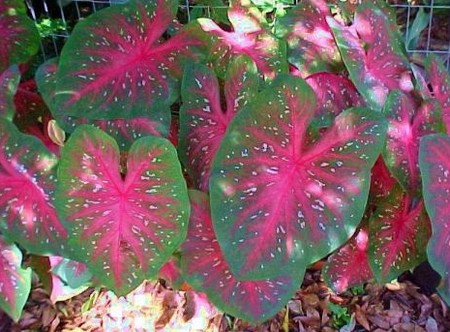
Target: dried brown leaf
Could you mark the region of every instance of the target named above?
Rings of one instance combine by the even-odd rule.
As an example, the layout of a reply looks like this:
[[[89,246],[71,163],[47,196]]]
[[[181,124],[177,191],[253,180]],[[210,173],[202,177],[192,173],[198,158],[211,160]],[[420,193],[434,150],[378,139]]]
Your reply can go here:
[[[290,300],[288,303],[288,307],[291,312],[297,315],[298,314],[303,314],[302,305],[301,301],[299,300]]]
[[[47,307],[43,309],[42,316],[42,324],[45,328],[46,327],[50,326],[53,320],[55,319],[56,315],[56,311],[51,307]]]
[[[324,326],[326,326],[328,323],[330,319],[330,314],[327,306],[322,309],[321,321],[321,325]]]
[[[403,290],[405,287],[405,285],[396,281],[393,282],[385,284],[385,287],[389,290],[394,292]]]
[[[367,319],[375,325],[381,328],[386,330],[390,328],[390,324],[389,323],[386,319],[387,318],[380,315],[375,315],[373,316],[367,316]]]
[[[302,299],[303,309],[305,309],[309,307],[316,308],[318,307],[320,301],[318,296],[316,294],[312,293],[311,294],[307,294],[303,295]]]
[[[431,317],[428,317],[427,321],[425,326],[426,332],[438,332],[438,326],[436,320]]]
[[[370,331],[370,324],[366,317],[366,313],[364,308],[359,306],[360,305],[356,305],[355,308],[355,315],[356,321],[368,331]],[[367,308],[367,303],[365,305]]]

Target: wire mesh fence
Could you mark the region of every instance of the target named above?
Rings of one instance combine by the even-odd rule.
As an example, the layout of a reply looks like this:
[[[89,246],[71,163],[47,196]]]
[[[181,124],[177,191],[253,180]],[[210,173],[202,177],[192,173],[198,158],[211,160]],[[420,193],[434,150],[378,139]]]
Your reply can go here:
[[[450,70],[450,0],[385,0],[396,9],[397,21],[404,38],[407,52],[413,57],[418,57],[422,55],[432,53],[442,58],[448,70]],[[128,0],[26,0],[30,15],[37,25],[41,35],[41,54],[44,60],[57,56],[61,50],[76,22],[103,8],[126,2]],[[189,21],[199,15],[210,17],[214,12],[219,10],[226,11],[227,6],[212,6],[202,5],[200,1],[180,0],[180,9],[184,14],[185,19]],[[292,0],[291,2],[284,0],[282,5],[291,6],[298,5],[302,0]],[[360,0],[336,0],[341,2],[350,1],[362,1]],[[278,0],[265,0],[266,2],[282,2]]]

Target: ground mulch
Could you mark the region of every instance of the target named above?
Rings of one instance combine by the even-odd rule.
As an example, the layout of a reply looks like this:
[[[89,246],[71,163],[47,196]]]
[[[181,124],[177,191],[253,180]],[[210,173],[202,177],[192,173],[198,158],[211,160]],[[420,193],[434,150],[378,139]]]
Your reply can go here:
[[[273,331],[321,331],[325,332],[338,331],[352,331],[439,332],[450,331],[450,310],[437,294],[425,295],[420,288],[410,281],[387,284],[383,286],[369,283],[362,287],[338,295],[333,293],[324,283],[319,270],[308,270],[302,285],[284,309],[279,312],[274,318],[259,326],[253,326],[223,314],[207,301],[203,294],[192,291],[174,291],[160,282],[146,282],[127,296],[118,298],[111,292],[105,290],[95,291],[90,289],[70,300],[53,304],[44,290],[38,284],[34,287],[21,319],[17,324],[12,324],[5,315],[0,315],[0,331],[109,331],[256,331],[260,332]]]

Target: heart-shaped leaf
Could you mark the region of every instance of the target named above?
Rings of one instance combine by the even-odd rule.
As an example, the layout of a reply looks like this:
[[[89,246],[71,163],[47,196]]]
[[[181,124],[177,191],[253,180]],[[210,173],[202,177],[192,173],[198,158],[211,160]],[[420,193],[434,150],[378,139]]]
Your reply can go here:
[[[311,75],[305,79],[305,80],[315,93],[317,98],[317,107],[313,122],[311,127],[320,128],[329,127],[336,116],[346,109],[359,106],[363,106],[364,102],[351,81],[340,75],[325,72]]]
[[[369,222],[369,258],[373,273],[379,283],[386,283],[396,278],[402,273],[418,265],[426,259],[425,247],[431,234],[430,222],[425,211],[423,201],[404,193],[400,187],[396,186],[390,195],[383,200],[377,203],[377,208],[372,215]]]
[[[241,112],[231,122],[214,162],[210,186],[212,216],[218,239],[233,272],[241,278],[257,279],[274,277],[281,272],[279,267],[283,266],[283,272],[294,271],[299,263],[308,264],[320,259],[340,246],[353,234],[362,217],[367,200],[370,181],[370,171],[382,148],[386,124],[380,116],[366,109],[351,109],[341,113],[330,128],[313,145],[308,145],[307,129],[316,108],[314,93],[302,79],[280,75],[273,84],[261,93]]]
[[[413,89],[410,66],[403,47],[402,40],[397,28],[393,25],[388,16],[382,9],[366,1],[357,8],[353,26],[345,27],[329,16],[327,21],[333,32],[343,60],[353,82],[366,101],[369,106],[376,110],[380,110],[384,104],[389,91],[396,89],[407,92]]]
[[[128,153],[126,166],[120,164],[120,153],[116,142],[109,136],[100,130],[91,126],[84,125],[77,128],[67,142],[62,152],[58,175],[57,208],[64,218],[70,235],[69,244],[73,251],[73,259],[84,262],[101,283],[119,294],[126,294],[145,279],[154,278],[161,267],[180,244],[184,240],[189,212],[189,205],[185,183],[175,149],[167,140],[156,137],[147,137],[139,139],[133,144]]]
[[[51,112],[57,115],[58,123],[66,132],[73,132],[78,125],[85,124],[91,124],[101,129],[113,137],[118,143],[121,150],[127,151],[135,140],[141,137],[152,135],[155,136],[168,136],[168,129],[167,125],[160,122],[151,120],[149,117],[138,117],[131,119],[99,120],[89,120],[84,117],[74,117],[63,114],[60,115],[56,112]],[[53,107],[56,90],[56,73],[58,66],[58,58],[53,58],[42,64],[38,69],[36,73],[36,80],[39,91],[48,106]]]
[[[383,155],[385,161],[392,174],[399,182],[406,191],[412,194],[420,193],[421,189],[421,182],[420,173],[418,165],[419,143],[420,138],[428,134],[445,131],[442,121],[441,110],[438,104],[432,101],[426,101],[419,105],[409,96],[397,90],[390,93],[385,104],[383,111],[387,118],[388,122],[387,140]]]
[[[0,73],[0,118],[4,118],[11,121],[13,117],[15,109],[13,100],[20,80],[20,73],[17,65],[14,65]]]
[[[332,32],[326,21],[326,16],[332,15],[325,1],[321,0],[305,0],[290,10],[287,14],[276,21],[276,34],[280,39],[287,40],[288,46],[288,58],[289,62],[296,66],[300,73],[301,77],[306,77],[314,73],[320,72],[335,71],[342,66],[342,61]]]
[[[32,272],[30,268],[24,269],[21,268],[22,258],[22,253],[15,245],[6,243],[3,238],[0,237],[0,308],[10,316],[13,320],[17,322],[21,316],[22,310],[28,298],[30,292]]]
[[[3,1],[0,5],[0,73],[1,73],[13,64],[19,64],[27,61],[39,50],[39,34],[34,23],[26,14],[26,10],[23,1],[9,1]]]
[[[377,205],[376,204],[379,200],[389,196],[392,190],[395,186],[397,184],[397,180],[393,177],[386,165],[381,155],[375,163],[375,164],[371,171],[371,179],[370,194],[369,203]]]
[[[367,228],[362,226],[348,242],[329,257],[323,271],[323,275],[327,283],[335,292],[340,293],[345,291],[349,288],[361,285],[373,278],[373,274],[369,264],[368,254],[369,242],[369,236]]]
[[[55,155],[48,151],[45,147],[37,138],[20,133],[14,125],[4,119],[0,119],[0,228],[3,235],[7,238],[19,243],[30,252],[37,254],[59,253],[65,244],[66,231],[60,222],[53,204],[56,181],[56,169],[57,159]]]
[[[209,200],[207,195],[201,192],[191,190],[189,193],[192,211],[189,223],[187,239],[182,245],[181,264],[183,274],[188,282],[197,290],[205,292],[212,303],[225,312],[242,319],[256,324],[266,320],[277,313],[295,292],[301,282],[301,277],[294,279],[289,276],[280,276],[274,279],[241,281],[237,280],[230,270],[215,236],[209,210]],[[306,266],[298,264],[297,269],[297,275],[303,276]]]
[[[65,115],[77,117],[85,117],[92,120],[111,120],[119,118],[132,118],[146,116],[169,127],[170,117],[169,107],[177,96],[175,86],[183,71],[183,65],[186,60],[198,60],[193,48],[199,45],[200,41],[194,37],[195,33],[189,33],[188,26],[164,42],[162,36],[174,19],[178,3],[174,0],[132,0],[125,4],[114,6],[97,12],[78,23],[62,51],[57,77],[57,87],[54,111],[59,116]]]
[[[450,304],[450,261],[448,253],[450,252],[450,213],[450,137],[440,134],[434,134],[423,137],[420,144],[419,161],[422,177],[423,189],[423,193],[426,209],[430,218],[432,226],[432,235],[427,248],[428,259],[434,270],[435,270],[443,277],[443,284],[438,290],[440,294],[447,303]]]
[[[38,90],[44,100],[51,110],[54,106],[54,101],[56,90],[57,83],[57,79],[56,74],[58,69],[59,59],[60,58],[56,57],[48,60],[41,64],[37,69],[35,75],[35,79]]]
[[[198,188],[203,191],[208,191],[209,185],[210,166],[225,133],[227,126],[236,113],[246,105],[248,101],[252,99],[257,91],[259,83],[258,73],[255,65],[251,59],[245,56],[238,56],[231,63],[226,75],[223,94],[221,93],[220,84],[213,71],[204,65],[197,65],[191,66],[186,70],[182,85],[182,99],[183,103],[180,112],[181,129],[180,134],[180,157]],[[225,105],[222,104],[221,100],[225,100]]]
[[[263,16],[256,7],[250,5],[250,2],[234,1],[230,1],[230,7],[228,11],[228,16],[231,23],[230,31],[223,30],[220,26],[210,19],[204,18],[198,19],[201,29],[206,33],[203,37],[209,46],[210,57],[218,76],[222,78],[225,76],[228,65],[235,55],[244,54],[250,57],[255,62],[258,69],[264,76],[272,78],[278,73],[283,72],[287,72],[288,66],[286,59],[286,46],[284,42],[278,39],[271,33]]]
[[[437,99],[441,105],[443,117],[444,122],[447,128],[447,133],[450,133],[450,75],[448,71],[438,59],[433,56],[429,56],[426,61],[425,64],[429,77],[429,83],[432,90],[430,93],[433,97]]]

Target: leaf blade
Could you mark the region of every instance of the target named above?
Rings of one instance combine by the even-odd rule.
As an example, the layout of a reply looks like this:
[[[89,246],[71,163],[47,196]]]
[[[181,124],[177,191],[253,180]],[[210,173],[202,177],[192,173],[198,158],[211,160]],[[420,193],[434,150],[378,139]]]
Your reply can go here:
[[[420,143],[419,161],[423,182],[423,193],[426,209],[430,218],[432,226],[432,235],[427,247],[427,252],[429,261],[432,266],[443,278],[443,285],[437,289],[445,302],[450,303],[450,264],[448,257],[449,244],[448,239],[450,235],[449,228],[450,230],[449,208],[450,198],[449,194],[450,188],[449,173],[450,175],[450,162],[448,152],[450,149],[450,137],[440,134],[434,134],[423,137]]]
[[[156,137],[147,137],[139,139],[132,145],[127,158],[127,171],[120,169],[120,153],[116,142],[101,130],[85,125],[76,129],[64,147],[58,172],[58,193],[57,208],[64,217],[70,236],[69,245],[77,251],[71,253],[74,259],[85,263],[89,269],[102,283],[120,294],[125,294],[145,279],[155,277],[162,266],[185,237],[189,208],[186,187],[176,155],[175,149],[167,140]]]
[[[361,109],[347,110],[338,116],[333,126],[313,145],[308,145],[307,128],[315,109],[315,99],[312,92],[303,80],[290,77],[279,77],[272,86],[261,93],[259,97],[232,121],[214,162],[210,187],[212,215],[218,239],[233,273],[243,279],[274,277],[278,272],[281,263],[288,269],[295,267],[295,262],[306,261],[311,263],[321,258],[344,243],[353,233],[363,214],[368,195],[370,170],[382,148],[385,125],[383,118],[369,111]]]
[[[23,307],[24,307],[31,289],[31,281],[32,271],[30,268],[24,269],[21,268],[22,255],[19,249],[15,245],[6,243],[3,238],[0,238],[0,282],[1,284],[0,291],[2,295],[0,298],[0,308],[3,310],[16,322],[20,319]]]
[[[40,141],[33,137],[20,133],[15,126],[4,119],[0,119],[0,228],[6,237],[19,243],[29,251],[36,254],[58,253],[63,250],[67,233],[58,216],[54,207],[54,195],[56,184],[56,168],[57,160],[56,156],[47,150]]]
[[[188,282],[196,289],[206,292],[209,299],[220,309],[234,316],[253,323],[261,323],[277,313],[292,295],[303,277],[294,278],[290,276],[281,276],[271,279],[255,281],[239,281],[232,274],[217,242],[210,217],[208,196],[202,192],[191,190],[190,194],[192,209],[187,239],[182,246],[181,265],[183,274]],[[303,276],[306,266],[298,266],[297,275]]]

